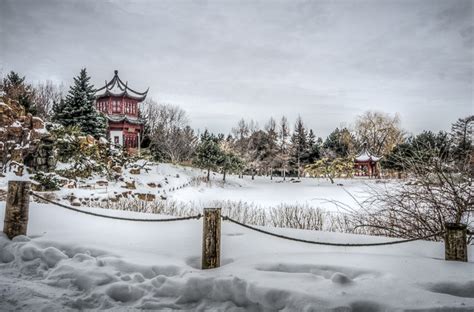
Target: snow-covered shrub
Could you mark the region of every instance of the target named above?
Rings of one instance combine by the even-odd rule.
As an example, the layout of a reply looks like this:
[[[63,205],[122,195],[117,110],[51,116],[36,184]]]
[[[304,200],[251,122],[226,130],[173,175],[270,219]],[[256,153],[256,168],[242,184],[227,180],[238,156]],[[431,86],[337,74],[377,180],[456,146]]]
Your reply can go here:
[[[52,132],[56,139],[55,144],[59,161],[70,164],[66,169],[60,169],[56,171],[59,175],[72,179],[83,178],[88,178],[95,174],[103,176],[112,176],[112,167],[117,166],[122,166],[134,160],[121,150],[111,150],[106,139],[97,140],[90,136],[85,136],[78,127],[56,127]]]
[[[404,164],[409,177],[407,182],[400,182],[397,186],[373,188],[370,198],[364,202],[364,212],[358,216],[359,227],[369,228],[371,234],[412,238],[439,233],[445,231],[445,223],[465,223],[472,229],[473,221],[473,200],[474,190],[473,181],[468,168],[447,157],[443,158],[434,156],[428,159],[420,157],[416,154],[404,160]],[[437,240],[443,238],[441,234],[432,239]]]
[[[179,216],[192,216],[201,213],[205,207],[222,207],[222,214],[240,222],[251,225],[280,227],[313,230],[317,230],[349,233],[354,232],[355,224],[354,218],[350,215],[328,212],[320,208],[307,205],[295,204],[281,204],[275,207],[265,208],[261,207],[254,203],[227,200],[225,201],[219,200],[208,203],[185,202],[166,200],[145,201],[132,197],[122,198],[112,201],[90,202],[92,206],[109,209]],[[358,229],[356,233],[367,233],[362,229]]]
[[[33,180],[38,182],[40,184],[42,192],[43,191],[54,191],[59,190],[63,183],[64,179],[60,177],[56,174],[52,173],[36,172],[32,177]]]

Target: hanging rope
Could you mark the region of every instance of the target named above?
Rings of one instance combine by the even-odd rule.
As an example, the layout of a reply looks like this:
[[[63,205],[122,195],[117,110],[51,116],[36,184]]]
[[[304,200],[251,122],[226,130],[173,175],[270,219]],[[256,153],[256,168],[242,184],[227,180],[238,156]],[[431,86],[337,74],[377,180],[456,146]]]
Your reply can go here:
[[[226,216],[222,216],[223,221],[229,221],[233,223],[246,228],[252,230],[265,234],[283,239],[299,242],[312,244],[319,245],[331,246],[346,247],[366,247],[377,246],[392,245],[410,242],[420,240],[422,240],[443,234],[445,232],[440,232],[422,237],[393,241],[377,243],[355,243],[351,244],[323,242],[300,239],[283,235],[270,232],[242,223],[231,218]]]
[[[29,192],[32,196],[40,199],[60,207],[77,212],[89,215],[105,218],[119,220],[127,221],[148,222],[161,222],[182,221],[194,219],[200,219],[202,214],[194,215],[196,216],[183,217],[164,219],[140,219],[120,217],[105,215],[95,213],[86,211],[69,206],[46,198],[33,192]]]

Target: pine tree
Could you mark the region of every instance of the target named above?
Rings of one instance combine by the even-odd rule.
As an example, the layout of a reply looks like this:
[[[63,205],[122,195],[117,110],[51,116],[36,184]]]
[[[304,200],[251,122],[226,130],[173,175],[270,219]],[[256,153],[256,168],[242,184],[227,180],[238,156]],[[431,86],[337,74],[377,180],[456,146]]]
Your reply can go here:
[[[293,134],[291,138],[292,148],[292,155],[293,163],[296,164],[297,168],[298,179],[300,178],[301,170],[301,161],[304,157],[304,155],[308,148],[306,130],[304,126],[303,121],[299,115],[295,124],[295,128]]]
[[[278,147],[278,135],[276,127],[276,121],[271,117],[265,128],[267,137],[266,145],[265,150],[266,148],[266,157],[265,161],[267,166],[270,170],[270,179],[273,179],[273,170],[277,162],[277,158],[279,150]]]
[[[304,156],[303,162],[306,164],[311,164],[313,163],[320,158],[320,146],[316,140],[316,136],[311,128],[308,134],[307,142],[308,148]]]
[[[462,163],[467,161],[473,152],[474,147],[472,141],[474,126],[474,114],[465,118],[459,118],[453,125],[452,123],[451,135],[453,146],[453,155],[456,160]]]
[[[239,172],[243,169],[244,165],[244,163],[235,153],[231,152],[222,152],[218,161],[218,165],[221,169],[223,174],[223,179],[224,183],[226,180],[226,176],[227,172],[231,172],[235,171]]]
[[[36,114],[36,107],[34,101],[35,95],[34,88],[29,84],[25,83],[25,76],[21,77],[17,72],[11,71],[3,80],[2,87],[5,94],[6,98],[16,101],[25,108],[26,113]]]
[[[94,103],[95,99],[93,85],[89,83],[90,77],[88,76],[85,68],[83,68],[78,76],[74,78],[74,85],[71,86],[65,100],[54,107],[54,115],[52,119],[66,127],[75,125],[80,127],[82,132],[98,138],[106,134],[107,121],[105,117],[95,109]]]
[[[354,147],[354,142],[355,140],[353,136],[346,127],[340,130],[341,129],[337,128],[329,135],[324,143],[323,147],[333,153],[337,157],[348,157]]]
[[[215,136],[211,134],[206,130],[201,136],[200,144],[197,146],[196,153],[195,164],[200,167],[207,170],[207,181],[211,180],[210,179],[210,170],[216,168],[222,160],[222,155],[223,153],[219,146],[218,140]]]
[[[286,174],[288,166],[289,158],[289,149],[288,144],[289,130],[290,132],[289,127],[287,119],[284,115],[281,119],[280,124],[278,135],[279,147],[279,153],[278,158],[281,164],[281,166],[283,173],[283,180],[287,179],[286,178]]]

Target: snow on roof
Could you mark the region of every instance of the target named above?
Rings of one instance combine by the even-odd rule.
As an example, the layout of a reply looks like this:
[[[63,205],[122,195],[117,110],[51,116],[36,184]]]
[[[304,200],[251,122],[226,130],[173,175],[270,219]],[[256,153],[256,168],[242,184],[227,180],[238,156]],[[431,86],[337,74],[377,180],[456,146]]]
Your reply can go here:
[[[382,158],[372,154],[366,149],[364,149],[357,157],[356,155],[355,161],[360,162],[364,162],[371,161],[375,162],[380,160]]]
[[[132,124],[143,124],[143,122],[142,120],[138,118],[134,118],[129,116],[123,115],[119,116],[113,115],[107,115],[107,119],[112,122],[120,122],[124,121],[128,122]]]

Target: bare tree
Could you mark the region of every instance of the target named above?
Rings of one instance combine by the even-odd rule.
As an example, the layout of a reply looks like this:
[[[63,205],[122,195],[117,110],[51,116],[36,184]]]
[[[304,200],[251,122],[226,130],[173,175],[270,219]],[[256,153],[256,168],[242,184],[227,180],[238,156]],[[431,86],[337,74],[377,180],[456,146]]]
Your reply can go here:
[[[185,112],[178,106],[170,104],[159,104],[152,100],[150,100],[144,104],[144,109],[141,117],[146,119],[146,136],[149,137],[152,153],[159,158],[170,161],[174,163],[189,160],[195,149],[196,139],[194,132],[188,124],[188,119]]]
[[[371,189],[372,195],[363,205],[365,212],[359,216],[359,226],[372,228],[372,234],[379,234],[411,238],[444,232],[445,222],[464,223],[472,226],[473,206],[473,198],[474,190],[468,169],[465,163],[460,165],[454,159],[439,157],[439,151],[432,150],[432,157],[426,157],[426,152],[414,152],[412,156],[401,160],[409,175],[408,182],[399,182],[388,187],[375,187]]]
[[[52,81],[48,80],[46,82],[42,82],[35,86],[35,96],[34,100],[36,105],[37,113],[38,116],[45,120],[50,120],[52,107],[53,107],[54,103],[59,103],[63,96],[64,90],[64,84],[58,85],[54,84]]]
[[[366,145],[372,152],[378,155],[386,155],[398,144],[402,142],[403,138],[403,132],[400,127],[400,119],[398,115],[392,116],[378,112],[367,111],[356,120],[356,131],[359,142]]]

